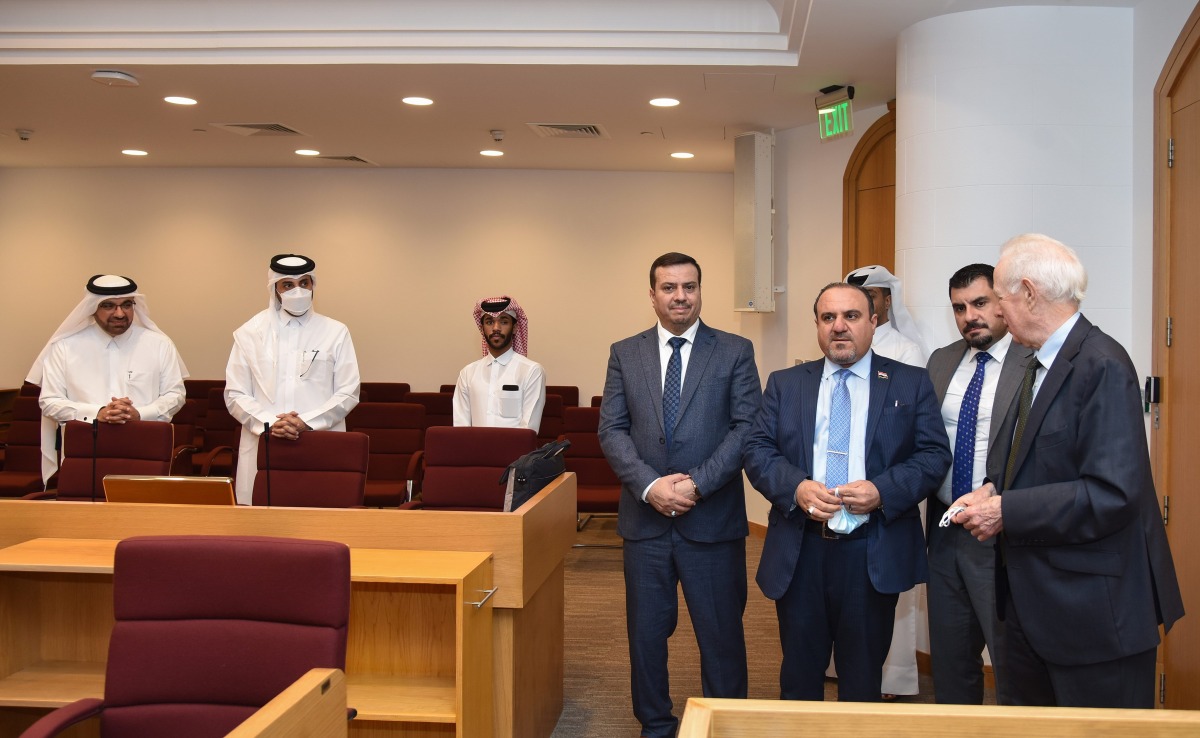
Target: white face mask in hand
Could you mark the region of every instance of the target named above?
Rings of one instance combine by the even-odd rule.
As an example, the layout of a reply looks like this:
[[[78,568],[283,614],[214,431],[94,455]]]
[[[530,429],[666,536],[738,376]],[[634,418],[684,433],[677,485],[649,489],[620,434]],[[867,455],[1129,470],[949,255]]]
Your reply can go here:
[[[312,307],[313,291],[300,287],[296,287],[280,295],[281,303],[284,310],[295,316],[299,316],[304,314]]]

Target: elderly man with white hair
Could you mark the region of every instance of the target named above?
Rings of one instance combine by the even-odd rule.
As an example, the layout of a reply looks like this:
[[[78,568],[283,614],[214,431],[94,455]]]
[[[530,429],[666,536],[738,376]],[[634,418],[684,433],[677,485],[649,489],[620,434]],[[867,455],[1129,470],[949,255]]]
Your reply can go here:
[[[1138,377],[1125,349],[1078,312],[1087,286],[1087,274],[1074,250],[1042,234],[1025,234],[1006,242],[995,268],[994,285],[1001,312],[1015,340],[1033,349],[1016,405],[1000,435],[1009,445],[1002,475],[952,502],[950,522],[961,524],[980,541],[997,539],[998,648],[1004,665],[999,693],[1006,704],[1082,707],[1147,708],[1155,707],[1155,670],[1160,624],[1168,630],[1184,611],[1151,472]]]
[[[236,330],[226,373],[225,403],[232,416],[242,425],[236,480],[237,503],[251,505],[254,479],[257,472],[258,437],[269,429],[272,438],[295,440],[306,430],[346,430],[345,417],[359,402],[360,376],[354,347],[347,326],[313,310],[316,262],[302,255],[282,254],[272,257],[268,272],[268,306]]]
[[[188,374],[175,345],[150,318],[146,299],[131,278],[115,275],[95,275],[88,281],[83,298],[53,334],[31,368],[26,381],[41,386],[39,401],[44,417],[42,439],[43,477],[45,481],[59,468],[56,438],[58,425],[72,420],[118,424],[133,420],[169,421],[185,402],[184,379]]]
[[[516,300],[506,295],[479,300],[474,307],[473,317],[482,339],[482,358],[465,366],[459,374],[453,400],[454,426],[512,427],[539,430],[545,401],[545,374],[540,364],[528,359],[528,318]]]

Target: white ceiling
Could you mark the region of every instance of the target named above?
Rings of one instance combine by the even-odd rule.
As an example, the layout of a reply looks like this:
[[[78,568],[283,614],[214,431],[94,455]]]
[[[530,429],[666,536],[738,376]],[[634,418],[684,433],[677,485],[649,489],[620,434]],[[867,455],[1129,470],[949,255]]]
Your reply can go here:
[[[828,84],[853,84],[857,109],[879,105],[895,97],[896,38],[902,30],[927,17],[1003,5],[1096,5],[1132,7],[1140,0],[1047,1],[1015,0],[349,0],[337,4],[313,0],[106,0],[0,0],[0,167],[216,166],[221,167],[451,167],[731,172],[734,136],[744,131],[792,128],[815,121],[813,98]],[[529,124],[598,124],[610,138],[591,140],[539,138]],[[241,136],[216,124],[283,124],[301,136]],[[118,69],[139,79],[137,88],[104,87],[88,79],[96,69]],[[325,156],[362,158],[367,164],[296,157],[297,148],[317,149]],[[504,130],[503,158],[481,158],[479,150],[494,147],[492,129]],[[407,94],[430,97],[436,104],[421,109],[400,103]],[[652,108],[646,101],[664,95],[681,100],[677,108]],[[184,95],[200,101],[192,108],[168,105],[165,95]],[[145,149],[151,155],[134,159],[119,153],[124,148]],[[693,152],[691,161],[669,158],[675,151]],[[23,142],[16,129],[33,131]]]

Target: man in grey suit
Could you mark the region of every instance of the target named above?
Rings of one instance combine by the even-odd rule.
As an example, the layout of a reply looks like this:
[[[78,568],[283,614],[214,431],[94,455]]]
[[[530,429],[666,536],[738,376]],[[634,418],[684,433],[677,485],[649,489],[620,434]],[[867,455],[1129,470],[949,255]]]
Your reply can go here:
[[[1032,350],[1014,342],[1000,313],[993,285],[993,266],[973,263],[958,270],[949,280],[949,298],[961,339],[935,351],[927,364],[954,456],[952,468],[935,497],[931,498],[927,509],[930,577],[928,590],[930,652],[936,702],[954,704],[982,704],[984,689],[982,653],[985,643],[991,653],[994,673],[1003,670],[997,658],[995,596],[995,544],[977,541],[961,526],[939,527],[939,522],[953,500],[981,486],[985,477],[997,478],[1003,470],[1005,443],[997,443],[1005,417],[1015,401]]]
[[[995,270],[995,288],[1003,315],[1015,340],[1036,349],[1022,381],[1017,407],[1001,435],[1008,445],[1003,473],[951,504],[966,508],[952,518],[982,541],[998,536],[997,604],[1001,622],[998,633],[1003,699],[1010,704],[1091,707],[1149,708],[1154,706],[1156,653],[1160,624],[1168,629],[1184,612],[1151,472],[1138,377],[1126,351],[1079,312],[1088,277],[1075,251],[1049,237],[1029,233],[1006,242]]]
[[[650,301],[659,319],[657,326],[612,345],[600,415],[599,438],[606,457],[622,483],[617,532],[624,538],[624,567],[633,710],[646,737],[674,736],[677,726],[669,690],[667,640],[676,628],[678,604],[677,586],[681,584],[699,646],[703,695],[710,697],[745,698],[747,693],[747,668],[742,619],[747,597],[745,542],[748,530],[741,470],[744,441],[761,401],[761,386],[749,340],[711,328],[701,321],[701,269],[691,256],[668,252],[654,261],[650,269]]]

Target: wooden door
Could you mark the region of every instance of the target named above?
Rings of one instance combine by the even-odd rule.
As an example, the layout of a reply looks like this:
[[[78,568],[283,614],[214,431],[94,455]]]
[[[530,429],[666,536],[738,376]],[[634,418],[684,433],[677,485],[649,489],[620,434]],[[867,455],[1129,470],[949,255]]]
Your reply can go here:
[[[888,102],[888,112],[864,133],[849,160],[844,175],[843,275],[862,266],[879,264],[895,273],[895,178],[896,166],[895,101]]]
[[[1164,706],[1173,709],[1200,709],[1200,601],[1196,596],[1200,589],[1200,487],[1196,483],[1194,456],[1200,445],[1200,427],[1194,416],[1200,405],[1200,294],[1193,277],[1200,272],[1200,162],[1200,8],[1198,4],[1172,52],[1158,84],[1156,119],[1155,323],[1153,351],[1154,373],[1162,378],[1162,403],[1152,410],[1151,440],[1157,487],[1168,511],[1167,532],[1188,615],[1175,625],[1163,642],[1160,690]],[[1166,326],[1171,321],[1169,346]]]

